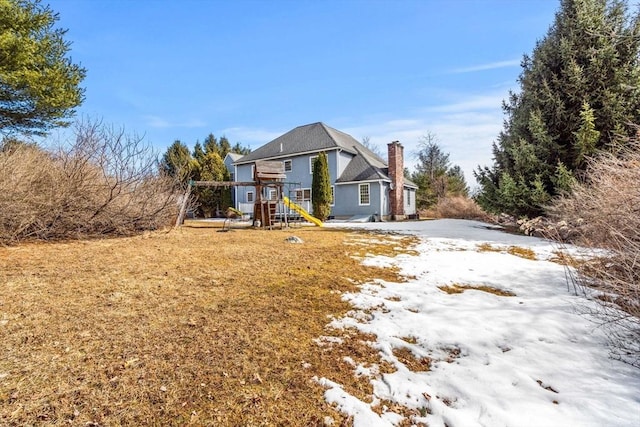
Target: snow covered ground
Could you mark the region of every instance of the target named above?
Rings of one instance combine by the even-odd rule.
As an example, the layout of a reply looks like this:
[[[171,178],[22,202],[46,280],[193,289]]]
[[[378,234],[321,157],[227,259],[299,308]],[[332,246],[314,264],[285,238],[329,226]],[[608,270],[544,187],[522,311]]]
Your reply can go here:
[[[473,221],[439,220],[433,221],[389,223],[327,223],[328,227],[347,227],[400,232],[420,236],[417,255],[402,254],[394,258],[371,255],[364,260],[365,264],[397,267],[408,280],[402,283],[379,281],[363,285],[358,293],[343,295],[355,308],[348,316],[332,321],[334,327],[353,327],[378,337],[374,345],[384,359],[398,370],[389,374],[379,374],[375,367],[354,365],[354,374],[368,376],[373,386],[372,401],[362,401],[349,394],[330,378],[316,378],[326,388],[325,399],[353,417],[355,426],[385,426],[398,424],[402,418],[389,403],[381,416],[372,410],[379,402],[390,402],[414,409],[411,421],[432,427],[512,426],[516,427],[535,426],[640,426],[640,370],[609,358],[605,333],[582,312],[593,302],[568,290],[563,266],[550,261],[558,247],[547,241],[488,229],[486,224]],[[413,372],[398,358],[400,348],[408,349],[416,360],[431,360],[430,370]],[[460,293],[446,293],[438,287],[455,285],[474,287],[484,286],[516,294],[503,296],[480,290],[467,289]],[[535,252],[535,261],[506,252],[512,245]]]

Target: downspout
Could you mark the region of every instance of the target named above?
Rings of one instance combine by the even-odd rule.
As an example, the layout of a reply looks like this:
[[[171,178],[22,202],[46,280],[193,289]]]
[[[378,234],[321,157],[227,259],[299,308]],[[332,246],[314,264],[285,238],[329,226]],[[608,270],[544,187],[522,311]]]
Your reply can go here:
[[[238,210],[239,210],[238,190],[238,186],[233,185],[234,193],[234,208]],[[238,169],[237,165],[234,164],[234,181],[238,182],[238,177],[237,172],[238,174]]]
[[[383,181],[378,181],[380,190],[380,199],[379,197],[380,209],[379,220],[382,221],[383,219],[384,214],[383,210],[384,202],[383,204],[384,198],[384,190]]]
[[[341,174],[340,165],[340,160],[342,149],[338,149],[337,151],[336,149],[336,168],[335,179],[332,183],[332,184],[334,191],[333,198],[334,198],[333,202],[334,202],[332,207],[331,208],[331,214],[335,215],[336,204],[337,198],[337,187],[336,182],[338,178]]]

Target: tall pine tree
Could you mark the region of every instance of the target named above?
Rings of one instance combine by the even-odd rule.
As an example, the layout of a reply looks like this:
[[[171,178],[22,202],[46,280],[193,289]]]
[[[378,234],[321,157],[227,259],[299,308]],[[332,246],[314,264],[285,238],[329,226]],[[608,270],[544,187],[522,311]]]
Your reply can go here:
[[[542,213],[544,204],[553,196],[566,189],[566,185],[585,165],[584,158],[601,149],[613,149],[619,136],[628,136],[634,134],[633,123],[640,123],[640,18],[637,12],[629,17],[627,4],[621,0],[562,0],[553,24],[544,38],[537,43],[532,55],[523,57],[519,93],[510,93],[509,99],[502,104],[506,116],[504,128],[493,147],[494,166],[478,168],[475,175],[481,187],[477,200],[488,211],[509,213],[521,216],[534,216]]]

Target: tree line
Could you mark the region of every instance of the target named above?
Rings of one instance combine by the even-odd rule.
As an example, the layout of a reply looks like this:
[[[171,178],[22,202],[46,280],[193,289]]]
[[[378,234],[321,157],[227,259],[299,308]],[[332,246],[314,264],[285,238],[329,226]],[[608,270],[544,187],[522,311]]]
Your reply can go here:
[[[191,181],[228,181],[232,178],[224,163],[224,158],[231,152],[243,155],[250,153],[250,148],[242,146],[239,142],[232,145],[224,135],[218,140],[211,132],[202,143],[196,142],[192,151],[181,140],[176,140],[165,152],[160,162],[160,170],[167,175],[173,177],[179,186],[184,187]],[[201,217],[211,217],[221,215],[227,207],[231,206],[231,188],[196,187],[193,191],[196,201],[196,210],[195,214]]]

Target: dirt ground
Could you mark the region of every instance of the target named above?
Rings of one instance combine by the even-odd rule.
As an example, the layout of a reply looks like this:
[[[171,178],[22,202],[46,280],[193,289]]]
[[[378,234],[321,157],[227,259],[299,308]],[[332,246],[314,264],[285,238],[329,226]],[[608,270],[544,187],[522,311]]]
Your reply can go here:
[[[268,231],[248,229],[219,232],[220,224],[190,222],[180,229],[127,238],[47,243],[32,243],[0,248],[0,425],[80,425],[84,426],[155,425],[301,426],[324,425],[330,416],[336,425],[351,423],[323,401],[323,389],[313,379],[314,375],[341,382],[350,393],[367,397],[371,385],[354,377],[352,367],[342,359],[347,355],[359,362],[380,363],[374,351],[364,343],[369,338],[350,331],[336,331],[326,328],[332,317],[344,314],[350,307],[339,298],[342,292],[356,290],[356,285],[375,277],[398,280],[396,271],[361,266],[357,258],[367,252],[392,254],[411,244],[411,239],[378,238],[375,244],[367,243],[360,232],[310,227]],[[317,339],[323,335],[345,335],[344,342],[325,347]],[[284,241],[293,234],[305,242],[298,245]]]

